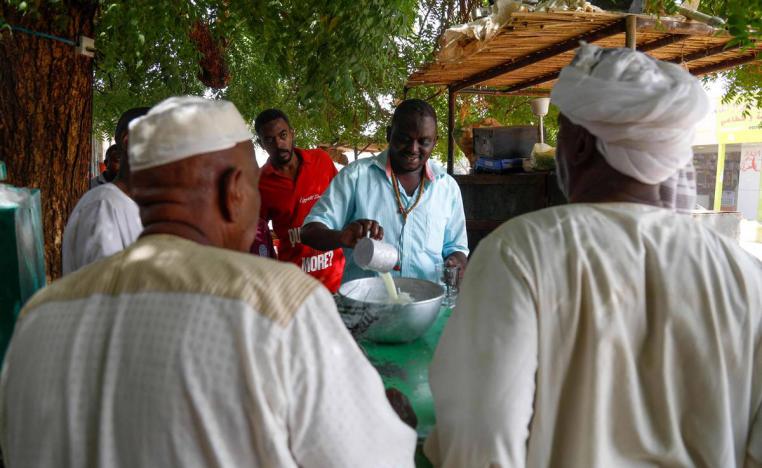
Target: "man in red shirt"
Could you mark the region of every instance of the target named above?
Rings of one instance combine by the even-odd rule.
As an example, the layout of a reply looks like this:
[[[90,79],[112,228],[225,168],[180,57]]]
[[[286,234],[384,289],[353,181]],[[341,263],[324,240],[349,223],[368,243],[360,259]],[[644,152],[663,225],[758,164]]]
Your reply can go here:
[[[301,267],[303,271],[318,279],[333,293],[340,287],[345,261],[342,250],[321,251],[301,244],[301,227],[305,218],[337,173],[332,160],[327,153],[319,149],[308,150],[295,147],[293,143],[294,132],[286,115],[278,109],[269,109],[260,113],[254,121],[259,143],[269,155],[267,163],[262,167],[259,185],[262,201],[260,216],[266,221],[272,221],[275,233],[280,242],[277,258],[282,261],[292,262]]]

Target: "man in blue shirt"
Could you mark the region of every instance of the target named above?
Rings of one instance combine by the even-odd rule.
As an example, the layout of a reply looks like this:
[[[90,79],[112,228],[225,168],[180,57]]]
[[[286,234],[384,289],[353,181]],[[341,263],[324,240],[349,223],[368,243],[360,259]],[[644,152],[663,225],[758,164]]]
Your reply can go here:
[[[437,140],[436,113],[429,104],[421,100],[405,100],[396,108],[387,131],[388,149],[375,157],[356,161],[339,173],[305,219],[302,231],[302,242],[316,249],[327,250],[344,247],[347,260],[342,282],[375,275],[361,269],[354,263],[351,250],[359,239],[367,235],[394,245],[399,253],[399,262],[393,273],[398,276],[419,278],[440,282],[442,264],[459,266],[461,274],[465,270],[468,252],[465,219],[460,191],[456,181],[444,171],[442,167],[429,159]]]

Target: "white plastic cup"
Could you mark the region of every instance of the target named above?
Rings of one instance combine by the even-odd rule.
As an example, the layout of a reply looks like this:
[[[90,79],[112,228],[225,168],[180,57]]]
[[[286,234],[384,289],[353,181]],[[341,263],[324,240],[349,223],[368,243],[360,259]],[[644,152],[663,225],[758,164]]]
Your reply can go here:
[[[359,240],[354,248],[353,255],[354,262],[361,268],[366,270],[370,270],[381,273],[386,273],[392,270],[396,266],[398,259],[398,254],[397,250],[393,245],[366,237]]]
[[[544,97],[540,97],[542,98],[537,98],[530,101],[530,104],[533,114],[539,117],[546,116],[548,113],[550,101],[550,98]]]

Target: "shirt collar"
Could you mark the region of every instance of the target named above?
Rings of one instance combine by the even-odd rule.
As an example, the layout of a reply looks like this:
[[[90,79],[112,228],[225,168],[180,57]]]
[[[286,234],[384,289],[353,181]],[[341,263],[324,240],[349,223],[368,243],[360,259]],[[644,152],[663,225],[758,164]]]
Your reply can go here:
[[[425,178],[431,182],[445,174],[443,168],[430,158],[426,161],[425,170]],[[391,162],[388,156],[388,150],[385,150],[374,158],[373,164],[385,172],[387,177],[390,179],[392,174]]]

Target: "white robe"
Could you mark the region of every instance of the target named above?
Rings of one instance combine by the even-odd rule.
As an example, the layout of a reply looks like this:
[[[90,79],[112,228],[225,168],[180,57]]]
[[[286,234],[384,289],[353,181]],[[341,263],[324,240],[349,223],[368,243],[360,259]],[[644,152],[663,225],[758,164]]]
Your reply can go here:
[[[0,400],[2,453],[10,467],[341,467],[412,467],[417,434],[400,420],[386,399],[382,381],[343,325],[329,291],[293,265],[259,257],[200,245],[174,236],[150,234],[121,253],[62,278],[32,298],[22,312],[4,363]]]
[[[135,241],[143,229],[137,204],[113,183],[107,183],[88,190],[76,205],[70,216],[64,231],[62,250],[63,274],[67,274],[104,257],[111,255],[124,249]]]
[[[689,466],[726,467],[758,466],[762,458],[762,263],[741,250],[737,243],[684,216],[642,204],[575,204],[548,209],[512,219],[481,242],[467,270],[456,309],[446,327],[429,371],[437,418],[436,430],[426,443],[426,454],[444,467],[574,467]]]

